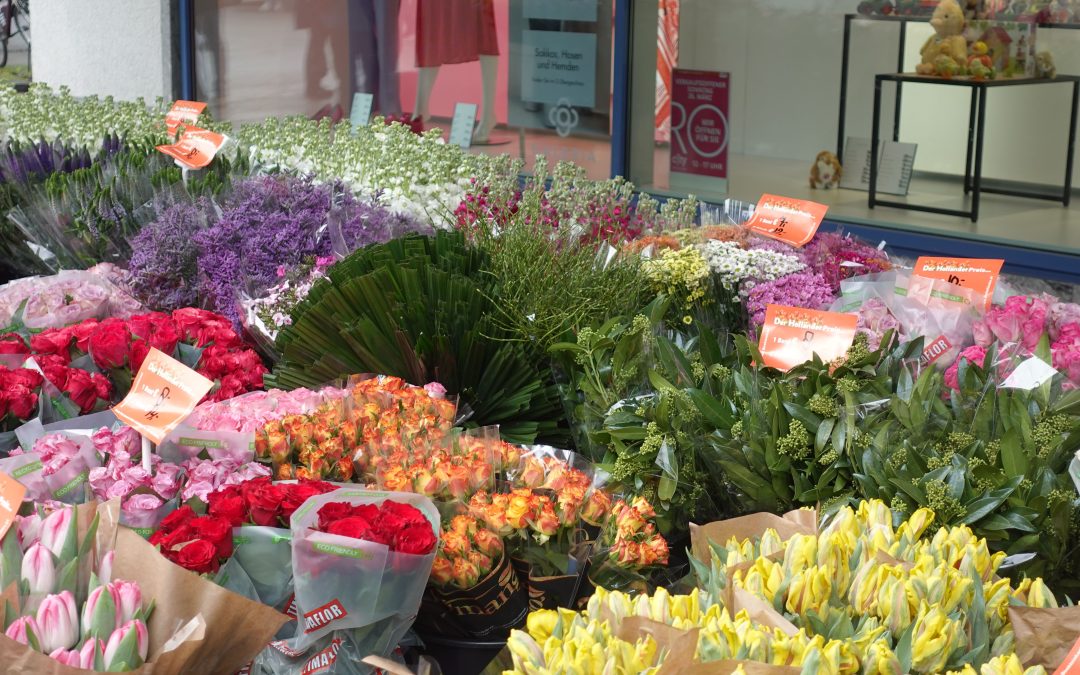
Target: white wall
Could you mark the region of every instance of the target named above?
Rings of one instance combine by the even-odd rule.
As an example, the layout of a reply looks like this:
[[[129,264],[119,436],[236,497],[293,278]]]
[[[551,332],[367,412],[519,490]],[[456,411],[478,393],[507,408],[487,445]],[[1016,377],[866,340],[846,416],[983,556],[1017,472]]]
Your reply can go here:
[[[835,149],[844,13],[854,11],[859,0],[682,0],[679,66],[732,72],[732,152],[809,161],[822,149]],[[1039,183],[1060,183],[1063,177],[1071,87],[1059,84],[994,91],[989,98],[984,176]],[[968,110],[966,91],[935,85],[907,86],[904,91],[900,140],[919,143],[916,170],[959,174],[963,172]],[[846,135],[870,137],[874,74],[896,71],[899,25],[890,23],[854,22],[852,33]],[[1061,73],[1080,73],[1080,30],[1039,30],[1038,50],[1050,49]],[[905,70],[914,70],[920,48],[931,30],[927,24],[909,23]],[[893,102],[891,85],[886,85],[883,101],[882,134],[891,134]]]
[[[169,0],[35,0],[32,4],[32,68],[34,79],[54,86],[67,85],[75,95],[111,95],[119,99],[170,97],[173,92],[173,42]]]

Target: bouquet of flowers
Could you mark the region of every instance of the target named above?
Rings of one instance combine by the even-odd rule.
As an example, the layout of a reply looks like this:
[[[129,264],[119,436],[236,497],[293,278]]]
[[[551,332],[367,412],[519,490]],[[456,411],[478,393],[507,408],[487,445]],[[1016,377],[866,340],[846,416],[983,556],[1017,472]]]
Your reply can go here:
[[[292,672],[315,655],[337,644],[347,643],[350,661],[369,654],[388,656],[411,625],[420,605],[438,543],[439,515],[433,504],[423,496],[401,493],[376,493],[347,488],[312,497],[292,515],[292,566],[294,577],[297,624],[295,637],[270,646],[255,660],[255,665],[276,673]],[[332,648],[337,660],[342,658],[338,648]]]
[[[17,444],[14,430],[39,414],[44,377],[38,370],[20,367],[12,368],[0,365],[0,437],[0,454],[5,453]],[[11,345],[11,334],[0,337],[0,354],[11,353],[4,350]],[[22,354],[16,354],[15,359],[21,363],[25,360]],[[19,346],[24,346],[20,338],[16,337]]]
[[[67,504],[80,504],[86,502],[90,495],[88,480],[90,472],[101,465],[101,460],[95,452],[94,444],[89,437],[70,432],[55,432],[42,435],[34,441],[30,452],[24,452],[21,447],[12,449],[8,458],[0,460],[0,469],[20,481],[27,488],[25,500],[40,502],[55,500]]]
[[[30,277],[11,282],[0,288],[0,325],[9,326],[8,330],[59,328],[91,318],[102,319],[111,316],[127,316],[138,310],[139,304],[104,276],[88,271],[65,271],[52,276],[40,277]]]

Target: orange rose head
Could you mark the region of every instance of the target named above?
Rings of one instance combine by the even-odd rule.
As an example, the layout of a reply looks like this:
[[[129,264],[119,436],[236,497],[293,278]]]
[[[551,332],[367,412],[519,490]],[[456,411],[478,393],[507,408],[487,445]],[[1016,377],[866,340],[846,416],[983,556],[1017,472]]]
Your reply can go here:
[[[301,480],[316,480],[321,478],[321,476],[315,472],[309,467],[305,466],[295,467],[295,478]]]
[[[547,537],[554,536],[559,530],[561,523],[550,500],[544,499],[541,507],[536,517],[532,522],[532,528],[539,533]]]
[[[610,550],[609,555],[613,562],[624,567],[630,567],[639,565],[639,554],[638,545],[631,541],[623,539],[617,539]]]
[[[292,464],[286,463],[277,465],[275,472],[275,480],[290,480],[296,477],[295,467]]]
[[[520,461],[522,450],[519,446],[500,441],[495,448],[496,458],[496,462],[499,466],[500,470],[508,467],[517,465]]]
[[[292,454],[290,445],[285,433],[281,431],[271,432],[268,438],[269,444],[269,457],[276,463],[285,462]]]
[[[450,495],[455,499],[463,499],[470,491],[470,483],[467,467],[459,465],[452,465],[446,468],[447,478],[447,487]]]
[[[330,441],[334,435],[332,428],[328,425],[321,423],[313,426],[312,431],[312,438],[317,444],[322,445]]]
[[[510,498],[506,508],[506,519],[508,524],[511,528],[519,530],[525,529],[529,526],[529,522],[534,519],[537,513],[539,506],[534,497],[525,496],[520,494],[514,494]]]
[[[387,468],[382,477],[381,483],[383,488],[392,491],[406,491],[411,483],[403,467],[396,465]]]
[[[627,536],[637,532],[644,528],[647,522],[637,510],[620,500],[613,509],[613,513],[615,517],[616,528],[621,536]]]
[[[590,494],[584,506],[581,516],[586,522],[595,526],[601,525],[612,508],[611,499],[610,495],[603,490],[597,489]]]
[[[477,550],[495,560],[501,556],[503,551],[503,542],[501,538],[492,531],[485,529],[478,529],[473,536],[474,543]]]
[[[643,560],[645,565],[666,565],[669,560],[669,546],[663,536],[656,535],[643,544]]]
[[[451,562],[440,553],[434,558],[431,573],[431,578],[437,585],[444,586],[450,583],[453,579],[454,570]]]
[[[568,484],[569,472],[568,467],[560,462],[552,462],[547,469],[547,474],[542,485],[545,488],[557,491],[562,489]]]
[[[450,530],[443,533],[443,549],[448,557],[452,558],[465,556],[470,548],[470,543],[467,535]]]
[[[437,399],[435,401],[436,413],[440,419],[448,423],[453,422],[456,412],[456,407],[453,401],[446,399]]]
[[[452,564],[452,579],[455,586],[462,589],[466,589],[475,586],[479,579],[479,569],[465,558],[456,558]]]
[[[637,496],[631,501],[630,505],[640,514],[642,518],[651,519],[656,516],[656,512],[650,502],[645,498],[641,496]]]
[[[413,476],[412,483],[412,491],[430,497],[436,495],[443,487],[438,479],[428,470],[424,468],[413,467],[412,472]]]
[[[343,457],[337,460],[335,468],[338,475],[343,482],[348,482],[352,480],[355,474],[355,468],[352,459],[347,457]]]
[[[255,456],[259,458],[266,458],[270,456],[270,444],[269,439],[264,429],[256,430],[254,448]]]
[[[545,470],[543,464],[534,456],[526,456],[522,458],[522,466],[517,478],[517,483],[530,488],[538,487],[544,484],[545,476]]]
[[[317,479],[325,478],[329,473],[333,465],[329,462],[325,456],[320,455],[311,457],[307,464],[312,474]]]
[[[464,536],[470,537],[474,535],[478,532],[478,526],[476,518],[469,515],[458,515],[453,517],[450,523],[449,531],[455,532]]]
[[[511,523],[508,517],[505,507],[497,504],[491,504],[484,507],[480,510],[480,519],[494,532],[498,534],[508,534],[519,528],[515,528]]]
[[[557,497],[557,505],[560,518],[563,523],[568,525],[573,523],[577,520],[584,501],[584,494],[585,490],[582,486],[574,485],[568,485],[558,492]]]
[[[474,490],[484,488],[488,488],[493,484],[494,471],[493,467],[490,463],[486,462],[474,462],[469,464],[468,469],[469,482],[470,488]]]
[[[486,576],[493,569],[493,562],[492,558],[481,553],[475,550],[471,550],[468,554],[468,559],[471,564],[475,566],[480,577]]]

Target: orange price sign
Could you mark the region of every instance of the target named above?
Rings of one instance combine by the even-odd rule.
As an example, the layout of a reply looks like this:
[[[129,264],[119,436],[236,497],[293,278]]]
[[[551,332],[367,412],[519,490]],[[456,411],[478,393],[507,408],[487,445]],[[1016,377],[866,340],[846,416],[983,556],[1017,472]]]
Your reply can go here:
[[[203,102],[177,100],[166,114],[165,121],[168,133],[171,138],[175,136],[181,125],[190,125],[197,121],[200,115],[205,111],[207,104]]]
[[[828,210],[827,206],[813,202],[767,194],[763,194],[747,226],[750,230],[762,235],[782,241],[796,247],[801,247],[812,240]]]
[[[813,310],[779,305],[768,305],[759,340],[759,348],[764,365],[787,371],[812,359],[815,354],[826,362],[842,357],[852,345],[856,331],[857,315]]]
[[[207,130],[196,127],[187,127],[176,143],[169,145],[156,146],[158,150],[172,157],[180,164],[191,169],[201,169],[207,167],[228,138],[226,136]]]
[[[977,259],[921,256],[917,259],[914,270],[914,276],[932,279],[939,279],[975,291],[982,299],[984,308],[989,308],[992,302],[994,290],[1004,261],[999,259]]]
[[[197,404],[213,386],[213,382],[171,357],[156,349],[151,349],[142,366],[137,373],[128,395],[112,409],[117,418],[157,444],[161,443],[168,434],[193,411]]]
[[[1060,666],[1054,671],[1054,675],[1080,675],[1080,640],[1077,640]]]
[[[26,492],[26,487],[15,479],[3,473],[0,473],[0,541],[14,522]]]

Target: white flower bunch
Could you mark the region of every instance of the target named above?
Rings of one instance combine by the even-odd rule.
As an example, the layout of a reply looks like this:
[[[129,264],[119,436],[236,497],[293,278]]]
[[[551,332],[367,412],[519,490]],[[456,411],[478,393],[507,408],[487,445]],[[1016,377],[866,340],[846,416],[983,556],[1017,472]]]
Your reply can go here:
[[[743,294],[747,293],[757,282],[774,280],[805,269],[805,264],[795,256],[767,249],[749,250],[743,249],[737,242],[721,241],[709,241],[697,246],[712,272],[727,290],[738,290]]]
[[[460,148],[446,144],[436,130],[417,135],[398,123],[387,127],[378,117],[369,126],[353,127],[345,121],[335,126],[326,121],[317,122],[298,117],[268,120],[260,124],[245,126],[238,136],[239,145],[247,147],[255,166],[300,172],[312,175],[318,180],[341,180],[361,198],[379,194],[383,202],[395,210],[424,219],[438,227],[450,227],[453,221],[453,211],[461,201],[471,176],[477,175],[489,157],[465,153]]]

